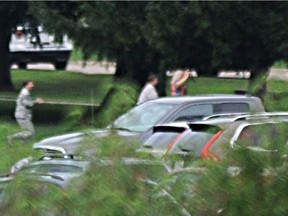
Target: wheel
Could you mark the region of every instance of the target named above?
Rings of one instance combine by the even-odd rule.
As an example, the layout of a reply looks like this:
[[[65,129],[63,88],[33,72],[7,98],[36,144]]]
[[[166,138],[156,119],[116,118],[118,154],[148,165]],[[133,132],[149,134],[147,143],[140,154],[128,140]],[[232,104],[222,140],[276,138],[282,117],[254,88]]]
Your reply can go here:
[[[21,69],[27,69],[27,63],[23,62],[19,62],[21,63],[18,63],[18,68]]]
[[[60,61],[62,62],[55,62],[54,65],[55,69],[58,70],[65,70],[67,65],[67,61],[62,61],[64,62]]]

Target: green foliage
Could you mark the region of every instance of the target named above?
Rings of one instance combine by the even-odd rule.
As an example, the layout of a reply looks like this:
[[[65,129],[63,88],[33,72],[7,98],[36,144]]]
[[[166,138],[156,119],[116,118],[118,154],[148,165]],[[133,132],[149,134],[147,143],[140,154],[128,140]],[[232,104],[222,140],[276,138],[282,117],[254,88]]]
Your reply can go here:
[[[48,215],[57,212],[57,209],[61,209],[62,205],[58,202],[60,196],[61,188],[49,183],[45,183],[29,179],[20,176],[6,186],[6,194],[7,198],[3,204],[0,208],[3,215],[18,215],[22,216],[27,215]]]
[[[92,61],[97,61],[99,60],[97,56],[94,55],[89,58],[90,59],[85,59],[85,56],[81,50],[82,49],[80,49],[76,47],[74,47],[71,54],[69,61],[70,61],[74,62],[87,60]]]
[[[17,178],[12,184],[7,187],[7,200],[1,208],[1,212],[14,215],[48,215],[52,213],[56,215],[153,215],[157,214],[154,203],[151,203],[151,187],[143,180],[147,177],[161,175],[158,166],[132,163],[126,164],[122,162],[123,157],[131,155],[135,150],[135,146],[128,146],[125,141],[111,137],[107,139],[96,139],[89,144],[94,147],[97,145],[97,153],[91,158],[91,165],[90,169],[86,175],[76,179],[69,187],[62,189],[56,188],[55,186],[32,181],[26,178]]]
[[[226,4],[222,2],[172,1],[168,2],[154,1],[119,2],[115,1],[65,1],[58,3],[51,1],[31,1],[17,4],[3,3],[0,8],[3,12],[8,12],[4,19],[15,22],[17,18],[26,17],[26,6],[29,6],[29,15],[37,18],[49,31],[57,36],[61,34],[68,34],[73,40],[77,48],[81,49],[82,55],[76,49],[72,55],[72,59],[86,59],[92,56],[97,56],[97,60],[107,59],[117,62],[116,77],[129,77],[144,85],[149,73],[157,73],[165,81],[164,71],[183,67],[195,68],[200,76],[215,76],[219,70],[225,69],[230,70],[250,70],[256,76],[267,71],[276,61],[286,61],[288,46],[286,42],[287,34],[286,28],[287,22],[287,3],[267,2],[263,3],[259,2],[235,1]],[[1,76],[2,85],[10,85],[7,63],[6,65],[6,74]],[[165,82],[159,84],[161,94],[165,92]]]
[[[134,156],[136,145],[128,145],[124,140],[111,136],[107,138],[95,138],[87,140],[87,145],[94,149],[89,159],[91,163],[90,169],[85,175],[75,179],[67,188],[58,188],[52,184],[42,183],[18,176],[13,182],[6,187],[7,199],[1,207],[1,211],[9,215],[48,215],[52,213],[56,215],[155,215],[256,215],[286,215],[288,210],[286,203],[288,198],[286,193],[288,176],[285,161],[279,161],[277,165],[270,160],[273,153],[264,154],[241,148],[229,152],[230,160],[217,161],[208,160],[197,164],[202,164],[202,169],[189,169],[168,175],[158,163],[149,157],[150,164],[140,163],[123,163],[123,158],[130,158]],[[151,185],[143,180],[148,178],[158,181],[159,185]]]
[[[34,15],[52,32],[59,34],[67,33],[73,40],[76,47],[81,49],[84,59],[88,59],[93,55],[97,56],[98,60],[108,59],[117,62],[117,68],[116,75],[121,78],[128,77],[138,81],[140,84],[144,84],[150,72],[159,73],[159,57],[154,48],[148,45],[144,38],[142,27],[145,22],[145,10],[146,2],[137,2],[131,4],[130,2],[99,2],[62,2],[60,5],[53,2],[30,2],[30,8],[35,11]],[[111,19],[111,14],[117,19]]]
[[[276,61],[273,65],[272,67],[275,68],[286,69],[288,65],[286,64],[288,63],[283,60],[278,60],[280,61]]]
[[[240,166],[233,171],[227,162],[217,163],[211,163],[208,167],[208,171],[198,183],[195,195],[192,200],[189,200],[194,207],[194,215],[213,215],[218,212],[221,215],[286,215],[288,210],[286,205],[283,203],[283,199],[287,199],[287,184],[283,182],[287,179],[287,167],[271,167],[271,164],[264,159],[262,154],[241,149],[241,150],[233,152],[234,160],[238,162]],[[240,173],[235,170],[240,168],[242,169]]]
[[[135,84],[126,80],[116,80],[115,83],[111,88],[102,102],[102,105],[96,111],[96,113],[92,120],[95,126],[98,127],[104,127],[111,123],[114,120],[119,116],[127,111],[131,108],[136,105],[136,103],[138,96],[138,86]]]

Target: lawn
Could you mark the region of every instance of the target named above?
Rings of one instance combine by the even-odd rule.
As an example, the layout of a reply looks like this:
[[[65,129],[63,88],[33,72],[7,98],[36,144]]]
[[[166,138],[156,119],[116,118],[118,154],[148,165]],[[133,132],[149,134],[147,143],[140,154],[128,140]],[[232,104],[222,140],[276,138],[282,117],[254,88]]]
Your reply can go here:
[[[16,143],[12,146],[7,145],[6,136],[20,130],[13,117],[13,113],[15,104],[14,100],[17,95],[23,81],[27,79],[33,79],[35,82],[35,89],[32,94],[36,97],[42,97],[47,101],[63,101],[86,102],[101,103],[106,94],[112,86],[113,76],[109,75],[88,75],[77,73],[72,73],[61,71],[12,70],[12,80],[17,91],[13,92],[0,92],[0,97],[10,98],[14,99],[10,102],[1,102],[0,111],[0,130],[1,128],[0,141],[2,150],[0,154],[1,159],[0,172],[7,172],[12,164],[19,159],[31,155],[38,155],[31,148],[34,143],[46,137],[67,132],[71,129],[69,123],[73,124],[73,118],[81,112],[81,107],[67,106],[52,104],[42,105],[34,109],[34,120],[36,132],[35,138],[31,141],[25,144],[21,143]],[[188,95],[211,93],[232,93],[237,89],[246,89],[248,82],[246,79],[228,79],[206,78],[197,78],[188,80]],[[282,98],[276,100],[271,98],[267,95],[265,99],[265,106],[270,111],[283,111],[287,110],[288,99]],[[282,91],[287,92],[288,88],[287,83],[283,81],[269,81],[268,86],[268,91]],[[86,129],[90,127],[89,125],[82,125],[78,123],[78,127],[72,127],[76,130]],[[61,114],[69,112],[69,118],[59,121]],[[169,78],[167,81],[167,93],[169,93]],[[74,123],[78,119],[75,117]]]
[[[33,92],[35,97],[42,97],[48,101],[60,101],[64,100],[71,101],[69,100],[80,102],[90,102],[92,98],[95,103],[100,103],[110,87],[111,87],[112,76],[98,75],[96,76],[77,73],[70,73],[66,71],[50,71],[28,70],[12,70],[12,81],[14,84],[15,89],[19,90],[22,86],[22,82],[28,79],[31,79],[35,81],[35,88]],[[18,91],[14,92],[0,92],[0,97],[10,97],[14,98],[18,95]]]

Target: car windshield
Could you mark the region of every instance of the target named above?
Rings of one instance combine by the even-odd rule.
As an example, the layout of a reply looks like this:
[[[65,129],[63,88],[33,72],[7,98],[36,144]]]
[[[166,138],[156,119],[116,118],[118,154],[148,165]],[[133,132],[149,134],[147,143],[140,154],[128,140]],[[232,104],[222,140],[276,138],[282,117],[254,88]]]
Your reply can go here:
[[[111,126],[111,128],[120,129],[124,129],[132,131],[143,132],[144,132],[150,129],[155,125],[169,112],[177,105],[173,104],[155,103],[150,103],[148,102],[137,106],[125,114],[121,116],[117,119],[114,122]]]

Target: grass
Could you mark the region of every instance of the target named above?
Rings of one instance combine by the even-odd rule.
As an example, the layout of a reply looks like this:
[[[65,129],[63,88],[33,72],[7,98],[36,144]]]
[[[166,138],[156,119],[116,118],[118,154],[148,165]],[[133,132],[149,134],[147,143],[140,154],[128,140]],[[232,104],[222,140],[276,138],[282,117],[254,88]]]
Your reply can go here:
[[[82,125],[77,119],[83,111],[81,107],[66,106],[64,109],[63,106],[54,104],[37,106],[34,111],[34,121],[36,132],[36,137],[30,142],[25,144],[17,143],[11,147],[7,145],[6,136],[20,130],[14,119],[13,114],[16,102],[12,102],[1,102],[0,111],[0,137],[1,149],[0,156],[1,160],[0,167],[0,172],[6,172],[15,161],[32,154],[36,154],[31,148],[34,143],[46,137],[63,133],[73,129],[77,130],[89,127],[89,125]],[[27,79],[31,79],[35,80],[35,88],[33,92],[33,97],[42,97],[47,101],[64,101],[89,102],[93,99],[93,103],[101,103],[103,99],[113,84],[113,76],[109,75],[88,75],[77,73],[68,73],[64,71],[49,71],[27,70],[12,70],[12,79],[17,91],[13,92],[0,92],[0,97],[9,97],[16,98],[18,91],[21,87],[22,82]],[[187,84],[188,88],[188,94],[191,95],[209,93],[233,93],[235,89],[246,89],[249,81],[245,79],[228,79],[206,78],[196,78],[189,80]],[[270,111],[283,111],[287,110],[288,99],[284,97],[277,100],[271,100],[268,95],[265,99],[265,107]],[[288,86],[286,82],[282,81],[268,81],[268,91],[281,91],[288,92]],[[113,99],[117,101],[116,105],[119,110],[123,105],[122,101],[124,95],[129,95],[132,91],[125,89],[122,96],[117,96]],[[97,117],[97,121],[104,120],[109,121],[112,115],[106,112],[104,117]],[[64,120],[58,121],[63,113],[69,113]],[[71,128],[69,124],[75,124],[76,121],[78,128]],[[132,104],[136,98],[131,98],[129,103]],[[167,93],[169,93],[169,84],[167,86]],[[169,78],[166,82],[169,83]],[[114,112],[113,116],[117,115]]]
[[[24,80],[31,79],[35,80],[35,88],[32,93],[36,97],[42,97],[47,100],[72,100],[78,102],[91,102],[91,96],[95,96],[93,98],[94,103],[101,103],[101,102],[105,95],[112,86],[113,76],[109,75],[89,75],[77,73],[68,73],[65,71],[50,71],[28,70],[12,70],[12,80],[17,91],[13,92],[0,92],[0,97],[9,97],[16,98]],[[246,89],[248,81],[243,79],[234,79],[236,80],[228,79],[202,78],[189,79],[187,83],[188,89],[188,94],[190,95],[208,93],[233,93],[235,89]],[[167,91],[166,91],[169,96],[169,81],[168,79]]]
[[[34,80],[35,84],[35,88],[33,92],[35,97],[42,97],[47,100],[71,100],[80,102],[82,101],[87,102],[91,102],[91,95],[96,97],[92,99],[96,103],[100,103],[107,92],[110,88],[112,84],[113,76],[105,75],[97,75],[97,76],[75,73],[68,73],[65,71],[50,71],[28,70],[12,70],[12,81],[14,84],[15,89],[19,90],[22,86],[22,82],[28,79]],[[0,96],[4,96],[17,97],[18,91],[14,92],[0,92]]]
[[[188,95],[203,94],[208,94],[218,93],[220,94],[229,93],[233,94],[236,89],[246,89],[248,84],[248,81],[244,79],[224,79],[208,78],[204,78],[200,77],[202,78],[197,78],[188,80],[187,85]],[[169,92],[169,89],[167,89],[167,92]]]
[[[6,117],[0,117],[0,131],[1,129],[0,139],[1,151],[0,156],[1,158],[0,173],[4,173],[8,172],[10,168],[16,161],[26,157],[30,155],[37,157],[40,152],[32,151],[32,146],[34,142],[43,138],[54,135],[58,133],[65,133],[64,128],[61,127],[61,124],[57,125],[49,124],[35,124],[36,131],[36,135],[34,139],[29,142],[25,143],[21,142],[22,141],[17,142],[17,141],[10,146],[7,142],[7,136],[17,132],[21,129],[19,127],[16,123],[12,118]]]

